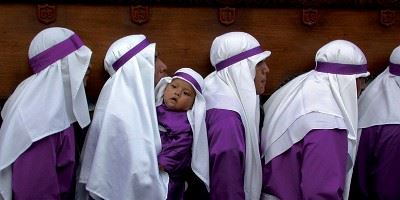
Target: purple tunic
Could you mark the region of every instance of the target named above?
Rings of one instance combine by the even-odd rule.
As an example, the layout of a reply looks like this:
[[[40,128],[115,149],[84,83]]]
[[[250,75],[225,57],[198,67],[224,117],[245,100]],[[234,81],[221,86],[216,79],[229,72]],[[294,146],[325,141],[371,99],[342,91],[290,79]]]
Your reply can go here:
[[[206,121],[208,134],[210,158],[210,198],[216,200],[236,200],[245,199],[244,188],[245,155],[245,131],[239,114],[233,111],[220,109],[209,109],[206,114]]]
[[[353,173],[350,194],[350,199],[396,200],[400,200],[400,125],[382,125],[369,127],[362,130],[356,161]]]
[[[168,187],[168,200],[176,200],[183,199],[183,195],[185,190],[185,183],[184,174],[191,169],[192,147],[193,139],[191,126],[188,120],[186,112],[176,112],[168,110],[164,104],[157,107],[157,115],[159,124],[166,129],[166,132],[160,131],[160,135],[162,144],[162,149],[158,156],[158,163],[169,175],[170,179]]]
[[[16,159],[12,166],[12,182],[13,198],[14,200],[23,199],[37,199],[56,200],[63,199],[68,200],[74,198],[75,147],[74,129],[72,125],[70,127],[59,133],[53,134],[33,143],[27,150]]]
[[[301,140],[295,144],[289,149],[282,154],[276,157],[263,167],[263,185],[262,192],[268,194],[275,196],[282,200],[315,199],[334,200],[343,199],[343,193],[346,175],[347,147],[347,134],[346,130],[332,129],[330,130],[312,130]]]

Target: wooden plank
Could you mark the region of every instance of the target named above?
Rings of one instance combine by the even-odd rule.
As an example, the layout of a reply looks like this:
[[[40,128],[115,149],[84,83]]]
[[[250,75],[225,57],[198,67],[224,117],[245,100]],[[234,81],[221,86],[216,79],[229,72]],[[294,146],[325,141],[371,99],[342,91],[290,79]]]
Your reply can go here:
[[[285,79],[296,74],[304,72],[313,68],[315,54],[319,47],[334,39],[348,39],[360,46],[367,56],[371,73],[377,74],[385,68],[390,54],[393,48],[400,44],[399,26],[398,22],[390,27],[382,26],[379,22],[379,10],[324,9],[319,11],[321,20],[313,27],[308,27],[302,23],[302,9],[294,9],[239,8],[236,21],[230,26],[223,25],[218,21],[217,8],[199,7],[150,7],[150,22],[139,26],[130,21],[130,8],[126,5],[94,5],[72,4],[57,5],[57,18],[56,22],[47,26],[40,23],[36,17],[36,5],[30,4],[0,4],[0,11],[0,48],[0,98],[7,98],[21,81],[31,74],[27,64],[27,54],[30,41],[38,32],[47,27],[58,26],[69,28],[75,31],[93,51],[92,61],[93,69],[88,82],[87,93],[91,98],[96,99],[105,81],[108,77],[103,68],[103,61],[105,53],[112,42],[121,37],[131,34],[145,34],[151,41],[156,42],[160,57],[169,67],[170,74],[180,67],[191,67],[198,71],[205,76],[213,70],[209,60],[209,50],[213,39],[220,34],[231,31],[243,31],[248,32],[256,37],[264,48],[272,51],[272,55],[267,61],[271,71],[267,85],[267,94],[272,93]]]
[[[161,0],[47,0],[45,1],[36,1],[37,3],[62,4],[76,4],[97,5],[101,4],[106,5],[141,5],[139,4],[158,6],[167,6],[190,7],[214,7],[225,6],[263,8],[301,8],[304,6],[311,6],[321,8],[354,8],[363,9],[367,8],[371,9],[382,8],[389,8],[393,9],[400,8],[400,1],[378,0],[167,0],[169,1]],[[32,1],[24,0],[6,0],[1,2],[16,3],[32,3]]]

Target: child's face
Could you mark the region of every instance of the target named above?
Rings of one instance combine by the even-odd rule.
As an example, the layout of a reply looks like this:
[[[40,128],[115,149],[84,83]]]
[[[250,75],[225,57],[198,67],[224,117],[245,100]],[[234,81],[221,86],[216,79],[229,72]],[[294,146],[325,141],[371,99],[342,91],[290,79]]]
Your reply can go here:
[[[167,86],[164,92],[164,98],[163,96],[164,104],[170,109],[176,111],[186,111],[191,109],[193,105],[196,95],[196,93],[192,86],[187,82],[183,80],[176,78],[171,81]]]

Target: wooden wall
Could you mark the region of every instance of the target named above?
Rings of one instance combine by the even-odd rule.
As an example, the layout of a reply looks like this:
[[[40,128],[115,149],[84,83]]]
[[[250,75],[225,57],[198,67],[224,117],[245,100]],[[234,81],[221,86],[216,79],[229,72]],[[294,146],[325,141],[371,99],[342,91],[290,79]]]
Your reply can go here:
[[[272,51],[272,55],[267,61],[270,71],[266,94],[272,93],[282,81],[293,75],[307,71],[314,67],[314,57],[317,50],[323,45],[331,40],[338,39],[346,39],[354,42],[364,51],[367,57],[370,71],[374,74],[381,72],[386,66],[390,54],[393,48],[400,44],[400,25],[397,20],[393,26],[387,27],[380,24],[380,10],[344,9],[319,9],[320,18],[318,23],[312,27],[307,26],[302,23],[302,8],[238,8],[236,21],[230,26],[223,25],[217,20],[218,7],[183,7],[150,6],[150,22],[139,26],[130,21],[130,7],[126,5],[94,5],[72,4],[57,5],[57,22],[47,25],[41,24],[36,18],[36,4],[0,4],[0,98],[7,98],[21,81],[31,74],[27,64],[27,53],[30,42],[35,35],[44,28],[52,26],[60,26],[68,28],[76,32],[93,51],[92,62],[93,68],[88,82],[87,93],[91,98],[96,99],[107,76],[103,68],[103,61],[105,53],[112,42],[126,35],[133,34],[145,34],[152,41],[156,42],[160,57],[168,66],[171,74],[177,69],[184,66],[192,67],[205,76],[213,70],[209,61],[209,50],[213,39],[220,34],[231,31],[245,31],[255,36],[260,42],[263,48]]]

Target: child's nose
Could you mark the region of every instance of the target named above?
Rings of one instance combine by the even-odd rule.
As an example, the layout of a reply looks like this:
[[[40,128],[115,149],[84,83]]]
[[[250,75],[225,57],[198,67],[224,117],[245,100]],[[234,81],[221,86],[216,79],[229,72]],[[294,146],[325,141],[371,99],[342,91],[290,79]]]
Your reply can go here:
[[[179,96],[181,95],[181,90],[180,89],[176,89],[175,92],[176,95]]]

